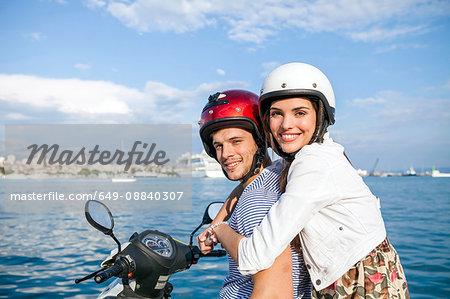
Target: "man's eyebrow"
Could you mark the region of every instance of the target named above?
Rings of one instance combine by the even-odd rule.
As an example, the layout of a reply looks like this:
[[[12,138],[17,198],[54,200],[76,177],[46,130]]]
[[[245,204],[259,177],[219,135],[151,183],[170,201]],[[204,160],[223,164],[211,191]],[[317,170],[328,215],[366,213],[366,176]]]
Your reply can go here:
[[[233,136],[235,137],[231,137],[224,141],[232,140],[231,141],[245,138],[241,136]],[[222,142],[213,141],[213,145],[218,144],[224,143]]]

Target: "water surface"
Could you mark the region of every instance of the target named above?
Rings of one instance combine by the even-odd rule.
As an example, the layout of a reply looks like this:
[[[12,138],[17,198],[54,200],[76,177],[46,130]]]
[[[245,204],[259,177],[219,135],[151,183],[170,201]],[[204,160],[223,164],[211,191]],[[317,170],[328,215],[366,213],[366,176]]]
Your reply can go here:
[[[100,263],[115,246],[113,240],[90,227],[85,219],[83,210],[78,211],[43,213],[13,213],[0,209],[0,298],[95,298],[107,284],[98,285],[91,280],[75,285],[74,280],[98,269]],[[381,198],[382,210],[390,240],[398,251],[404,266],[412,298],[447,298],[450,290],[450,178],[414,177],[392,177],[386,178],[370,177],[365,180],[373,192]],[[156,229],[166,233],[184,242],[188,242],[190,233],[200,222],[205,208],[209,202],[222,199],[236,184],[223,179],[204,179],[193,179],[192,212],[146,212],[122,213],[115,211],[115,235],[124,243],[134,231],[140,232],[146,229]],[[173,298],[216,298],[224,277],[228,271],[226,258],[203,258],[189,270],[173,275],[170,280],[174,286]],[[137,183],[119,184],[117,188],[131,189],[141,185]],[[4,181],[0,181],[1,199],[5,198]]]

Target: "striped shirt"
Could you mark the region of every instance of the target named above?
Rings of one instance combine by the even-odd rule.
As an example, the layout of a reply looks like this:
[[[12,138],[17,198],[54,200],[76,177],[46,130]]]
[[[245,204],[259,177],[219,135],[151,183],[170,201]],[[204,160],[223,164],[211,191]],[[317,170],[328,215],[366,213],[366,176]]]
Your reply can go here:
[[[255,227],[258,226],[273,204],[278,200],[281,195],[279,184],[280,175],[283,165],[282,160],[277,160],[270,166],[264,169],[259,176],[252,181],[243,191],[229,220],[230,227],[238,233],[246,237],[251,236]],[[250,275],[242,275],[238,270],[238,264],[228,255],[229,267],[229,274],[225,279],[219,297],[228,299],[235,298],[249,298],[253,289],[253,282]],[[304,263],[303,258],[301,253],[296,253],[292,247],[291,248],[293,267],[294,298],[310,298],[311,290],[311,283],[309,275]]]

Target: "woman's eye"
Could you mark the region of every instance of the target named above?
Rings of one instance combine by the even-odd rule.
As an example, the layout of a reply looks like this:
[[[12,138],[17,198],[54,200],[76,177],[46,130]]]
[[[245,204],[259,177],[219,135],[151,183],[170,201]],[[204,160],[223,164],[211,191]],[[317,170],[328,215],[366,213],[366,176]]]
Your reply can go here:
[[[273,111],[270,113],[270,117],[275,117],[279,115],[281,115],[281,113],[277,111]]]
[[[298,111],[294,114],[297,116],[302,116],[306,114],[304,111]]]

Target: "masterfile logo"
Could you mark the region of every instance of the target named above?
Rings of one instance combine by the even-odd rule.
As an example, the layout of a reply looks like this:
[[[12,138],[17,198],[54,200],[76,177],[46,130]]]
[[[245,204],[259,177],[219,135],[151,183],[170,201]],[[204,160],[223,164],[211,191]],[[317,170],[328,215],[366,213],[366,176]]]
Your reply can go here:
[[[116,149],[113,153],[107,150],[99,151],[100,145],[95,145],[92,150],[86,150],[86,147],[82,147],[77,153],[72,150],[67,150],[59,151],[60,147],[57,143],[50,146],[46,144],[41,145],[33,144],[26,148],[31,150],[31,151],[25,164],[31,164],[36,155],[38,154],[37,164],[41,165],[48,156],[48,164],[71,165],[71,164],[84,165],[93,165],[97,163],[104,165],[108,165],[116,162],[116,164],[121,165],[125,164],[124,171],[128,171],[133,163],[134,156],[136,157],[134,163],[137,165],[149,165],[152,163],[159,166],[163,165],[170,161],[170,159],[165,159],[166,155],[166,152],[162,150],[157,151],[152,157],[152,155],[156,147],[156,143],[149,144],[141,141],[135,141],[131,150],[127,152]],[[137,150],[140,145],[142,146],[143,150],[147,150],[146,152]]]
[[[167,125],[6,125],[5,144],[6,158],[5,162],[6,210],[25,212],[70,210],[75,211],[82,210],[82,205],[88,200],[108,201],[110,207],[132,212],[171,211],[190,211],[192,199],[191,165],[190,161],[191,153],[192,125],[187,125]]]

